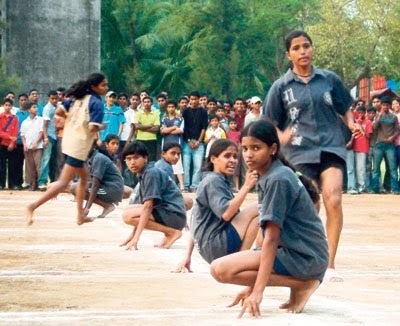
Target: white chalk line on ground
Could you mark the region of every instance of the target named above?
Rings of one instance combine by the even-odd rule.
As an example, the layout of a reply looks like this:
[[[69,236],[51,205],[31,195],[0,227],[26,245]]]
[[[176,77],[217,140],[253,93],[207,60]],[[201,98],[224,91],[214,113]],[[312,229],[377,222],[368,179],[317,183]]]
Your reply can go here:
[[[241,307],[230,308],[219,306],[204,308],[177,308],[167,309],[107,310],[67,310],[28,312],[0,312],[0,322],[42,322],[51,321],[55,322],[68,321],[101,320],[105,321],[126,319],[135,320],[148,320],[184,318],[203,318],[208,317],[215,318],[216,321],[221,318],[227,318],[231,319],[233,323]],[[332,300],[315,295],[306,308],[305,312],[301,315],[285,314],[283,310],[279,311],[283,313],[276,313],[279,303],[277,299],[270,298],[266,298],[261,306],[263,316],[274,317],[274,320],[279,319],[290,321],[304,322],[306,321],[315,322],[318,318],[321,323],[325,321],[344,324],[344,321],[354,324],[375,324],[374,321],[387,321],[400,318],[400,311],[393,308],[388,308],[382,305],[361,304]],[[248,317],[244,317],[243,322],[245,322]],[[264,302],[268,302],[267,306]]]

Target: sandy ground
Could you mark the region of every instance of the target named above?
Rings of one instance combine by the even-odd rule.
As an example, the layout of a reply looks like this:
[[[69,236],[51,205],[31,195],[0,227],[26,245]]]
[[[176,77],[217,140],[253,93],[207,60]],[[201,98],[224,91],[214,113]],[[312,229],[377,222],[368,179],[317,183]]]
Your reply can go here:
[[[180,238],[170,250],[152,248],[161,238],[160,234],[148,231],[142,235],[138,251],[126,251],[118,246],[132,230],[121,221],[121,211],[127,204],[126,200],[108,217],[79,227],[75,225],[75,203],[71,202],[71,195],[65,194],[37,209],[34,226],[25,227],[24,206],[41,193],[1,191],[0,196],[0,325],[242,325],[322,325],[398,325],[400,321],[400,220],[399,207],[400,197],[391,195],[344,195],[345,224],[337,258],[337,267],[346,280],[341,283],[323,283],[310,300],[302,314],[288,314],[278,309],[279,304],[287,300],[288,288],[266,288],[262,305],[262,318],[255,320],[247,316],[236,320],[239,308],[226,308],[241,287],[219,284],[209,275],[209,265],[195,252],[192,265],[194,273],[177,274],[172,272],[184,254],[187,234]],[[250,194],[246,203],[253,206],[256,202],[256,195]],[[92,214],[101,213],[100,207],[94,207]],[[326,215],[322,209],[322,220]]]

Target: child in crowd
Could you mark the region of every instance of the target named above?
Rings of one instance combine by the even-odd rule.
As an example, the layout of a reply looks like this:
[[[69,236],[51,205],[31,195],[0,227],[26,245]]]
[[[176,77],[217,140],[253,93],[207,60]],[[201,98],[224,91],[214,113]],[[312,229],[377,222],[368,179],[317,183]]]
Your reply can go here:
[[[237,123],[235,119],[233,118],[229,118],[228,123],[229,130],[228,130],[226,134],[228,139],[232,140],[238,147],[240,144],[240,131],[237,130]],[[240,187],[240,182],[239,177],[240,179],[241,165],[241,158],[239,157],[238,163],[235,169],[235,171],[233,175],[234,191],[237,192]]]
[[[89,154],[89,158],[87,163],[89,172],[91,179],[86,190],[85,199],[87,200],[84,212],[85,216],[88,216],[93,203],[97,204],[103,208],[103,212],[96,218],[103,218],[114,210],[116,205],[118,205],[122,200],[124,192],[124,188],[123,179],[120,172],[110,157],[93,148],[93,150]],[[76,193],[77,182],[71,185],[71,193],[75,195]]]
[[[357,191],[360,193],[364,193],[367,192],[366,172],[367,170],[367,158],[370,149],[369,140],[373,132],[372,124],[370,120],[366,118],[366,109],[364,105],[356,107],[356,111],[358,115],[358,119],[355,121],[361,126],[360,130],[360,134],[354,138],[353,143],[353,148],[355,159],[355,170]]]
[[[117,153],[119,149],[119,138],[117,135],[113,134],[108,134],[105,139],[104,142],[104,149],[101,150],[102,153],[108,156],[114,162],[120,172],[122,168],[121,162]]]
[[[13,168],[11,165],[13,159],[17,153],[15,149],[17,148],[16,142],[18,135],[18,117],[11,112],[13,105],[13,101],[9,98],[5,98],[3,102],[3,106],[4,112],[0,114],[0,190],[5,189],[6,180],[7,181],[9,189],[13,189],[16,185],[13,184],[13,175],[12,177]]]
[[[88,173],[84,165],[90,151],[99,131],[103,126],[102,124],[104,112],[104,107],[100,97],[106,94],[108,87],[108,83],[106,77],[100,73],[92,73],[86,80],[82,80],[75,83],[66,91],[66,96],[73,98],[73,100],[63,102],[63,107],[59,106],[56,111],[65,109],[69,111],[63,134],[62,151],[65,155],[65,162],[59,179],[37,200],[27,206],[27,221],[30,226],[33,222],[33,214],[36,209],[65,189],[76,175],[80,178],[76,189],[77,215],[77,225],[94,221],[93,219],[85,216],[84,212],[83,201],[85,196]]]
[[[39,176],[41,163],[43,152],[43,118],[38,116],[38,112],[37,105],[32,102],[28,102],[26,106],[29,112],[30,116],[24,120],[21,126],[21,137],[24,149],[25,162],[26,166],[26,179],[30,186],[30,190],[36,190],[37,186],[37,180]]]
[[[123,219],[125,223],[133,226],[133,230],[131,234],[125,242],[120,246],[126,246],[127,250],[133,249],[137,250],[140,237],[144,229],[147,229],[164,233],[165,236],[157,246],[161,248],[170,248],[176,240],[180,238],[182,234],[181,230],[186,226],[186,213],[184,201],[181,192],[173,180],[162,170],[154,166],[154,162],[149,162],[149,155],[145,145],[139,141],[134,141],[127,146],[123,152],[123,157],[129,169],[134,173],[138,175],[139,183],[139,188],[134,200],[133,205],[128,206],[123,213]]]
[[[209,117],[209,126],[206,131],[204,140],[205,144],[207,144],[206,150],[205,157],[208,158],[209,152],[212,145],[217,139],[226,139],[226,134],[224,130],[219,126],[219,119],[217,115],[213,114],[212,113]]]
[[[261,250],[247,250],[217,259],[211,264],[211,272],[214,278],[220,282],[248,286],[236,298],[231,306],[242,301],[241,317],[247,310],[252,317],[260,317],[260,306],[265,286],[284,286],[290,288],[290,300],[280,307],[294,313],[300,313],[310,297],[322,281],[328,265],[328,246],[321,220],[314,206],[310,192],[315,200],[319,196],[311,181],[302,176],[298,177],[279,154],[280,144],[275,126],[270,122],[263,120],[259,120],[248,125],[242,132],[241,141],[244,159],[249,169],[258,173],[259,177],[257,185],[259,204],[259,222],[264,239]]]
[[[99,134],[98,145],[101,146],[101,142],[104,142],[108,134],[116,134],[119,138],[123,130],[124,125],[126,121],[123,109],[115,104],[116,98],[116,93],[112,91],[108,91],[105,97],[104,112],[103,122],[105,125],[105,129],[100,131]]]
[[[225,110],[223,106],[218,106],[217,108],[216,115],[218,116],[219,120],[219,125],[226,133],[229,129],[228,122],[228,119],[226,119],[226,115]]]
[[[163,145],[160,161],[159,159],[154,165],[165,172],[170,176],[171,180],[174,180],[174,172],[173,167],[180,161],[182,148],[178,143],[172,142],[168,142]],[[186,210],[190,210],[193,204],[193,200],[185,194],[183,194]]]
[[[233,141],[226,139],[219,139],[214,142],[210,150],[210,154],[207,159],[204,176],[196,193],[196,199],[192,212],[190,229],[191,233],[186,256],[175,271],[180,272],[186,270],[191,271],[190,264],[195,242],[202,257],[209,263],[220,257],[250,248],[256,237],[258,230],[257,220],[258,212],[256,204],[239,210],[248,193],[254,186],[258,179],[257,171],[249,171],[244,184],[235,197],[230,189],[228,177],[232,176],[238,161],[238,147]]]
[[[163,118],[162,117],[160,132],[162,136],[162,149],[166,143],[176,143],[182,145],[183,140],[182,137],[184,130],[184,121],[181,115],[177,116],[177,103],[173,100],[169,99],[166,104],[167,111]],[[179,158],[176,163],[172,164],[173,173],[177,176],[179,183],[181,191],[184,189],[183,169],[181,157],[179,154]],[[180,102],[185,99],[187,98],[181,98]]]

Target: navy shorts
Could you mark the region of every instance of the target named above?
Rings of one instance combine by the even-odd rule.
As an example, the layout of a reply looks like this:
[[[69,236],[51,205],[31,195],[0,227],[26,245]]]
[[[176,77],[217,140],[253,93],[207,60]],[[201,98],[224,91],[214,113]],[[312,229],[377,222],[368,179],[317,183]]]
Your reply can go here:
[[[319,183],[320,175],[326,170],[331,167],[339,168],[342,172],[345,171],[345,161],[341,158],[335,154],[327,152],[321,152],[320,163],[311,163],[299,164],[295,166],[296,170],[300,172],[311,179]]]
[[[156,222],[163,225],[167,226],[180,231],[186,226],[186,214],[183,218],[183,216],[179,216],[168,211],[158,208],[157,209],[153,209],[152,214]]]
[[[242,245],[242,241],[237,231],[231,223],[227,223],[225,230],[227,238],[227,254],[230,254],[235,253],[240,251]]]
[[[275,257],[275,259],[273,265],[273,272],[276,274],[282,275],[291,276],[291,275],[287,270],[283,264],[282,264],[278,258],[279,257]],[[261,247],[256,247],[258,248],[254,248],[254,251],[261,251]]]
[[[78,168],[83,168],[84,166],[85,161],[79,160],[70,156],[66,155],[65,156],[65,164],[67,164],[73,167]]]

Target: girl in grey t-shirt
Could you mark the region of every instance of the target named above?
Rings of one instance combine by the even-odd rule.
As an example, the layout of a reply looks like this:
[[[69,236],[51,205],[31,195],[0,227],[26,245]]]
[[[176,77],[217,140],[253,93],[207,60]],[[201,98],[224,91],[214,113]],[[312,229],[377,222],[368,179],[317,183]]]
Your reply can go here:
[[[243,130],[241,142],[243,153],[243,157],[250,170],[256,170],[260,176],[257,186],[259,200],[260,226],[264,237],[261,250],[247,250],[215,260],[211,266],[212,275],[220,282],[248,286],[237,297],[233,305],[243,301],[243,307],[240,315],[247,311],[254,317],[260,317],[260,306],[263,296],[263,292],[266,286],[280,286],[289,287],[291,292],[289,301],[280,307],[294,313],[301,312],[309,298],[318,287],[323,278],[328,265],[328,247],[323,226],[309,194],[304,184],[308,187],[312,187],[312,182],[304,183],[285,162],[278,157],[280,144],[274,124],[265,120],[260,120],[250,124]]]

